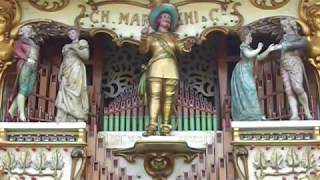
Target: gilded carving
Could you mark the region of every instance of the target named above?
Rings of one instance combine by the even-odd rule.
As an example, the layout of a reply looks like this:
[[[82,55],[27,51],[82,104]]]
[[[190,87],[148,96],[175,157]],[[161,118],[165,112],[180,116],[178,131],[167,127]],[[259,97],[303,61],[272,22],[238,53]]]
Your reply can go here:
[[[8,66],[13,63],[12,62],[13,50],[13,46],[14,40],[17,35],[17,26],[21,19],[21,10],[19,4],[14,0],[10,0],[6,1],[0,1],[0,109],[2,108],[3,104],[3,98],[4,80]]]
[[[183,158],[185,163],[191,163],[197,155],[199,153],[203,151],[200,149],[189,148],[186,142],[169,142],[137,141],[134,146],[134,147],[126,149],[115,149],[112,153],[116,156],[120,156],[126,159],[130,163],[135,163],[137,158],[144,158],[144,166],[145,170],[149,175],[155,179],[165,179],[172,173],[174,166],[175,158],[179,157]]]
[[[71,155],[72,160],[71,169],[71,175],[70,179],[73,180],[81,180],[83,176],[85,168],[86,162],[86,154],[85,150],[77,148],[76,148],[72,150]],[[80,160],[80,168],[77,169],[77,165]]]
[[[88,0],[87,3],[88,4],[93,8],[91,9],[97,9],[98,7],[99,6],[107,4],[123,4],[132,5],[144,8],[152,8],[160,4],[165,3],[170,3],[170,2],[170,0],[149,0],[149,3],[142,3],[137,1],[131,0],[105,0],[96,2],[96,0]],[[231,2],[232,1],[218,0],[196,0],[198,1],[190,0],[183,0],[185,1],[180,1],[175,3],[171,3],[172,4],[177,7],[182,6],[193,3],[204,3],[202,2],[214,3],[219,4],[225,11]],[[30,0],[33,1],[38,1],[36,0]]]
[[[255,7],[266,10],[271,10],[280,8],[286,5],[287,3],[288,5],[289,0],[250,0],[251,4],[253,4]]]
[[[243,146],[238,146],[240,147],[235,147],[233,151],[234,151],[233,154],[234,158],[233,158],[235,166],[236,171],[238,175],[241,180],[247,180],[249,179],[248,162],[248,152],[247,148]]]
[[[70,0],[50,0],[52,1],[44,0],[29,0],[29,3],[34,7],[42,11],[53,12],[58,11],[63,9],[69,4]]]
[[[151,177],[158,178],[163,178],[167,177],[172,173],[174,166],[174,159],[173,154],[169,153],[147,153],[149,154],[145,155],[144,163],[144,167],[146,171]]]
[[[317,75],[317,82],[318,90],[319,92],[320,86],[320,78],[319,80],[320,72],[320,2],[314,0],[310,1],[304,0],[300,0],[299,7],[299,15],[302,21],[298,21],[302,28],[309,44],[309,62],[315,67]]]

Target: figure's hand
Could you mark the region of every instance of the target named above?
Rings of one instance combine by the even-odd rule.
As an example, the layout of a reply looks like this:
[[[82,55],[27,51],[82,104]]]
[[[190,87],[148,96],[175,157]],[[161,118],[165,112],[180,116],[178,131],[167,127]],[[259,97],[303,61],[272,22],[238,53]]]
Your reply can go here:
[[[28,57],[27,62],[31,63],[35,63],[37,62],[33,59],[29,58]]]
[[[270,44],[268,48],[269,51],[273,51],[277,50],[282,49],[282,48],[281,44]]]
[[[261,49],[262,49],[263,45],[263,43],[261,42],[258,43],[258,48]]]
[[[267,50],[268,50],[269,52],[274,51],[278,49],[276,47],[278,46],[273,43],[269,45]]]
[[[150,25],[149,25],[145,27],[141,30],[141,36],[147,36],[149,34],[150,30]]]
[[[189,49],[188,50],[192,49],[192,48],[196,42],[196,40],[192,38],[189,38],[184,41],[184,45],[185,49]]]

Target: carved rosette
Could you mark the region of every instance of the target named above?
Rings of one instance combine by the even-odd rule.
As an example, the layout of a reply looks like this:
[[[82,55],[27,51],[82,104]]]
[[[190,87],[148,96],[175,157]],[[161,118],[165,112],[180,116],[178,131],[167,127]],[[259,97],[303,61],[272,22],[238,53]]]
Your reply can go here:
[[[148,175],[152,177],[158,178],[162,178],[167,177],[173,172],[174,164],[174,157],[172,153],[150,153],[146,155],[145,154],[144,163],[144,167]]]
[[[272,10],[280,8],[286,5],[287,3],[288,5],[289,0],[250,0],[251,4],[253,4],[255,7],[266,10]]]
[[[31,5],[35,8],[42,11],[53,12],[58,11],[63,9],[69,4],[70,0],[50,0],[52,1],[44,0],[28,0]]]

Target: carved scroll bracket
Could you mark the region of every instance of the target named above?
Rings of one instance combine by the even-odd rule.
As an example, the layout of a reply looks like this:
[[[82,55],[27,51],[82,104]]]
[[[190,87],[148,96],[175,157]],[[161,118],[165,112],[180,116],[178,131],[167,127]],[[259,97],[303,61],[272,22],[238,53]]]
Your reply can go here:
[[[190,148],[185,141],[168,142],[162,141],[137,141],[133,147],[128,149],[118,149],[113,151],[114,156],[120,156],[126,159],[130,163],[135,163],[136,158],[140,157],[144,158],[144,167],[147,174],[155,179],[165,179],[170,176],[173,171],[176,158],[180,157],[184,158],[184,163],[191,163],[193,159],[197,156],[197,154],[202,152],[205,150],[199,149]]]
[[[251,4],[253,4],[255,7],[266,10],[272,10],[280,8],[286,5],[287,3],[288,5],[289,0],[250,0]]]
[[[233,156],[234,154],[234,162],[236,169],[236,171],[238,175],[241,180],[247,180],[249,178],[248,169],[248,151],[246,147],[242,146],[235,146],[233,152],[234,150]]]
[[[31,5],[35,8],[42,11],[53,12],[58,11],[63,9],[69,4],[70,0],[53,0],[49,1],[45,0],[28,0]]]

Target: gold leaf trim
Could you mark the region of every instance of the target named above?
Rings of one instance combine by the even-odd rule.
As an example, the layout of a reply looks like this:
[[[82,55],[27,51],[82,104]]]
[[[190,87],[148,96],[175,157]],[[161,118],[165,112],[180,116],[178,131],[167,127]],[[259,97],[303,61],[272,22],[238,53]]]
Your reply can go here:
[[[289,0],[283,0],[279,1],[275,0],[250,0],[251,4],[258,8],[266,10],[272,10],[280,8],[286,5],[287,3],[288,5]]]
[[[53,1],[47,2],[49,1],[33,0],[29,0],[29,3],[35,8],[42,11],[53,12],[61,10],[65,8],[70,2],[70,0],[59,0]]]

